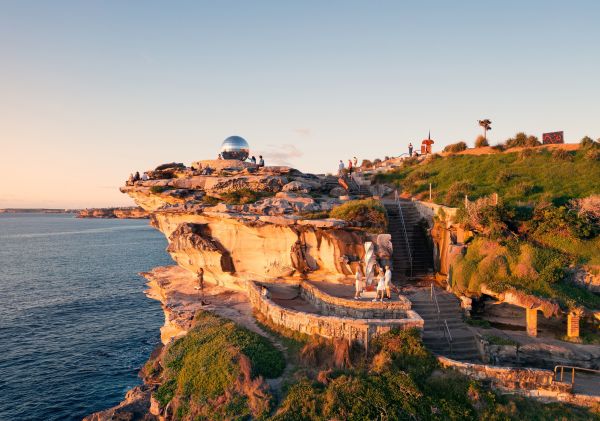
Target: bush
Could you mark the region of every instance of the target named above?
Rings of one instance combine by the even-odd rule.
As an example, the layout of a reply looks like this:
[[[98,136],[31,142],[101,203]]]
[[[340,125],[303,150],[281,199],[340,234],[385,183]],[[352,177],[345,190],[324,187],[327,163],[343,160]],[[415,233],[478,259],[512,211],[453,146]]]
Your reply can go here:
[[[364,169],[368,169],[373,167],[373,162],[367,159],[364,159],[362,162],[360,167]]]
[[[485,147],[489,146],[489,142],[487,140],[483,135],[479,135],[476,139],[475,142],[475,147],[478,148]]]
[[[592,161],[600,161],[600,148],[590,148],[590,149],[586,151],[585,156],[586,159]]]
[[[529,148],[529,147],[519,151],[518,156],[520,160],[524,160],[533,156],[537,153],[536,152],[533,148]]]
[[[586,136],[582,138],[580,142],[580,146],[582,149],[586,149],[593,148],[598,146],[598,143],[594,141],[591,137],[587,136]]]
[[[373,199],[364,199],[362,200],[353,200],[345,203],[332,209],[330,213],[330,217],[340,219],[362,226],[369,228],[370,231],[377,232],[385,232],[387,228],[387,214],[384,207],[380,201]]]
[[[552,155],[553,159],[558,160],[569,161],[573,161],[573,155],[567,151],[561,148],[553,150]]]
[[[151,186],[150,188],[150,192],[154,194],[159,194],[169,190],[171,190],[175,188],[171,186]]]
[[[463,151],[467,149],[467,146],[465,142],[461,141],[456,143],[448,145],[443,149],[443,152],[456,153]]]
[[[507,139],[505,143],[506,148],[525,147],[535,147],[541,145],[541,143],[537,137],[532,135],[528,135],[523,132],[519,132],[512,138]]]

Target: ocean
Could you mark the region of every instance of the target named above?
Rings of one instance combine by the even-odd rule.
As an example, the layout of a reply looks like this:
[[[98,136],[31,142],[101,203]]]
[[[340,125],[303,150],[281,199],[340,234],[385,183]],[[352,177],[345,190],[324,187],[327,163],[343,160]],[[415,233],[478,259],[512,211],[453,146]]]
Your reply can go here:
[[[159,330],[164,318],[159,302],[146,298],[143,293],[145,280],[137,274],[160,265],[173,264],[165,249],[167,242],[163,235],[149,226],[147,220],[77,219],[71,215],[24,214],[0,214],[0,421],[53,420],[79,420],[86,415],[119,404],[128,389],[141,383],[137,373],[159,341]]]

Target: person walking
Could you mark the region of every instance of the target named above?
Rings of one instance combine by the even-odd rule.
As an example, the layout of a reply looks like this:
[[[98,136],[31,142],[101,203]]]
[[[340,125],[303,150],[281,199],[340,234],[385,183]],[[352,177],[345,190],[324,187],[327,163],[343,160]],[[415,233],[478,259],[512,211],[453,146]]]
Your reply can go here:
[[[344,173],[344,164],[342,160],[339,161],[338,171],[338,175],[339,177],[343,177]]]
[[[392,276],[392,272],[388,264],[385,267],[385,271],[384,278],[386,295],[389,301],[390,299],[391,301],[391,296]]]
[[[364,285],[360,266],[359,266],[356,271],[355,278],[355,294],[354,299],[359,299],[362,292],[364,288]]]
[[[208,302],[207,302],[203,300],[204,278],[204,272],[203,268],[199,268],[196,274],[197,278],[198,285],[194,288],[198,291],[198,298],[202,306],[208,305]]]
[[[409,153],[409,157],[412,157],[413,151],[413,147],[412,143],[409,143],[408,147]]]
[[[259,158],[258,167],[264,167],[265,165],[265,163],[262,155],[259,155]]]

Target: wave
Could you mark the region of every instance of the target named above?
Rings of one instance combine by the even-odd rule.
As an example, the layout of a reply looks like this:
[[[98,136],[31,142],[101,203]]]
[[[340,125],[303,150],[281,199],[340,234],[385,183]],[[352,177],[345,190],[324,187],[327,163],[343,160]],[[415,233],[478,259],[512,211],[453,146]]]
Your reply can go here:
[[[44,233],[33,233],[11,234],[2,237],[6,239],[11,238],[15,239],[18,238],[34,238],[41,237],[58,236],[79,235],[103,233],[108,233],[117,231],[130,230],[152,230],[151,226],[143,225],[138,226],[111,227],[72,231],[63,231]]]

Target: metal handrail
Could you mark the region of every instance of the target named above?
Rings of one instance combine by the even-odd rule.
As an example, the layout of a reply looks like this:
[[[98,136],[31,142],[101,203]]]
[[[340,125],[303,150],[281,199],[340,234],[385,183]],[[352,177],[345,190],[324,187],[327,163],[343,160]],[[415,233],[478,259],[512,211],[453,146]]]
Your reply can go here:
[[[412,255],[408,239],[405,222],[403,215],[402,209],[399,198],[398,192],[399,191],[395,190],[395,201],[398,207],[403,229],[409,259],[410,267],[410,276],[412,279],[413,273],[413,264]]]
[[[449,345],[450,351],[450,355],[453,355],[453,339],[451,335],[449,327],[447,323],[447,320],[444,320],[445,330],[444,335]],[[448,337],[446,337],[446,336],[446,331],[448,335]]]
[[[572,369],[571,384],[573,385],[575,381],[575,371],[577,370],[600,374],[600,370],[586,368],[580,367],[561,365],[557,365],[554,369],[555,379],[556,381],[558,377],[558,375],[557,371],[559,367],[561,369],[560,374],[561,372],[560,380],[557,381],[563,382],[564,373],[564,369]]]
[[[453,354],[453,339],[446,319],[444,319],[444,323],[442,326],[440,319],[440,315],[441,313],[438,300],[437,299],[437,295],[435,290],[433,282],[430,287],[430,295],[431,301],[435,303],[437,314],[436,321],[437,319],[437,327],[443,334],[448,344],[450,352],[450,356],[454,355]]]

